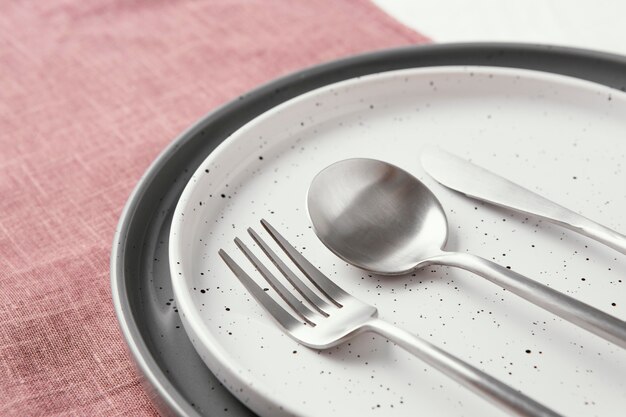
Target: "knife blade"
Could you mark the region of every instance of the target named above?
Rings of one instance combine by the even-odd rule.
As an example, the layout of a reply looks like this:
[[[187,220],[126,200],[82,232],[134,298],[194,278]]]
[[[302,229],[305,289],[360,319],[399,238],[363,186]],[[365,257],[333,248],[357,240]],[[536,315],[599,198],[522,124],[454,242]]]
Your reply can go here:
[[[422,165],[426,172],[442,185],[475,199],[523,213],[539,217],[557,224],[596,240],[626,255],[626,236],[581,215],[546,198],[515,183],[455,155],[434,147],[430,147],[423,150],[421,156]]]

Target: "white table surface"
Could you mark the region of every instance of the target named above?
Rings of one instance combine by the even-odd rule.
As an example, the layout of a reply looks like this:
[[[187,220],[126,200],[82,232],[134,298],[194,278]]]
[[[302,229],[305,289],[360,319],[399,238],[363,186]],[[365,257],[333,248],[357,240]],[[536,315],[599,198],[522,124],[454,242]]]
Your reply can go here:
[[[373,0],[378,6],[403,23],[438,42],[456,42],[491,41],[540,43],[593,49],[626,55],[626,25],[623,20],[626,15],[626,1],[617,0],[464,0]]]

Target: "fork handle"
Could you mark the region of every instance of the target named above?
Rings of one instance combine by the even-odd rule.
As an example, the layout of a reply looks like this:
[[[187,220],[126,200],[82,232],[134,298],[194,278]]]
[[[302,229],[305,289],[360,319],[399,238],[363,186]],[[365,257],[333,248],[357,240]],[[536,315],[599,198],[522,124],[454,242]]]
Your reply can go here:
[[[560,415],[518,391],[469,364],[422,339],[389,323],[374,317],[366,326],[366,330],[382,335],[453,379],[469,389],[514,415],[528,417],[554,417]]]

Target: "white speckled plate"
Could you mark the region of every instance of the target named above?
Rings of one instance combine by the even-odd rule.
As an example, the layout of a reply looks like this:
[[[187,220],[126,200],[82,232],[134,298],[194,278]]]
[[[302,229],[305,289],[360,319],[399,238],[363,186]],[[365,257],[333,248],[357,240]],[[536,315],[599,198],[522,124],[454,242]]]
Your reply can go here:
[[[365,334],[339,347],[324,351],[309,350],[287,337],[252,299],[216,253],[222,247],[262,282],[232,241],[237,235],[250,244],[245,228],[252,226],[261,231],[258,221],[265,217],[310,259],[349,292],[377,306],[381,317],[416,333],[566,415],[619,416],[626,407],[626,352],[504,291],[481,278],[459,270],[437,267],[394,278],[371,276],[339,260],[316,239],[306,214],[305,194],[312,177],[329,164],[352,156],[387,160],[413,173],[433,189],[447,211],[450,227],[449,249],[468,251],[496,261],[626,320],[626,257],[599,244],[547,223],[469,200],[438,185],[422,172],[418,154],[425,144],[441,146],[622,232],[626,231],[626,93],[581,80],[525,70],[482,67],[435,67],[383,73],[354,79],[315,90],[287,102],[248,123],[217,148],[194,174],[177,205],[170,234],[170,261],[174,292],[187,334],[208,366],[240,400],[261,415],[366,416],[503,415],[500,411],[379,336]]]

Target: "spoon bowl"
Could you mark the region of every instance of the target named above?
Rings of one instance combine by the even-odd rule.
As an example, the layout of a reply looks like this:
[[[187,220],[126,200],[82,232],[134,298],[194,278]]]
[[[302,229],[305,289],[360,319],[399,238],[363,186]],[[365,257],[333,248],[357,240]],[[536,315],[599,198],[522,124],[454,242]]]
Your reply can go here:
[[[341,258],[361,268],[375,273],[389,275],[401,274],[425,265],[430,257],[441,254],[447,239],[447,220],[442,206],[430,190],[421,182],[404,170],[385,162],[369,159],[348,159],[334,164],[321,171],[312,181],[307,198],[307,206],[316,234],[327,247]]]
[[[431,264],[455,266],[477,274],[507,290],[621,347],[626,349],[626,322],[493,262],[465,252],[448,252],[444,249],[448,231],[447,221],[443,208],[432,192],[414,176],[394,165],[373,159],[348,159],[334,164],[321,171],[313,180],[307,195],[308,212],[316,234],[329,249],[347,262],[366,270],[385,275],[397,275]]]

